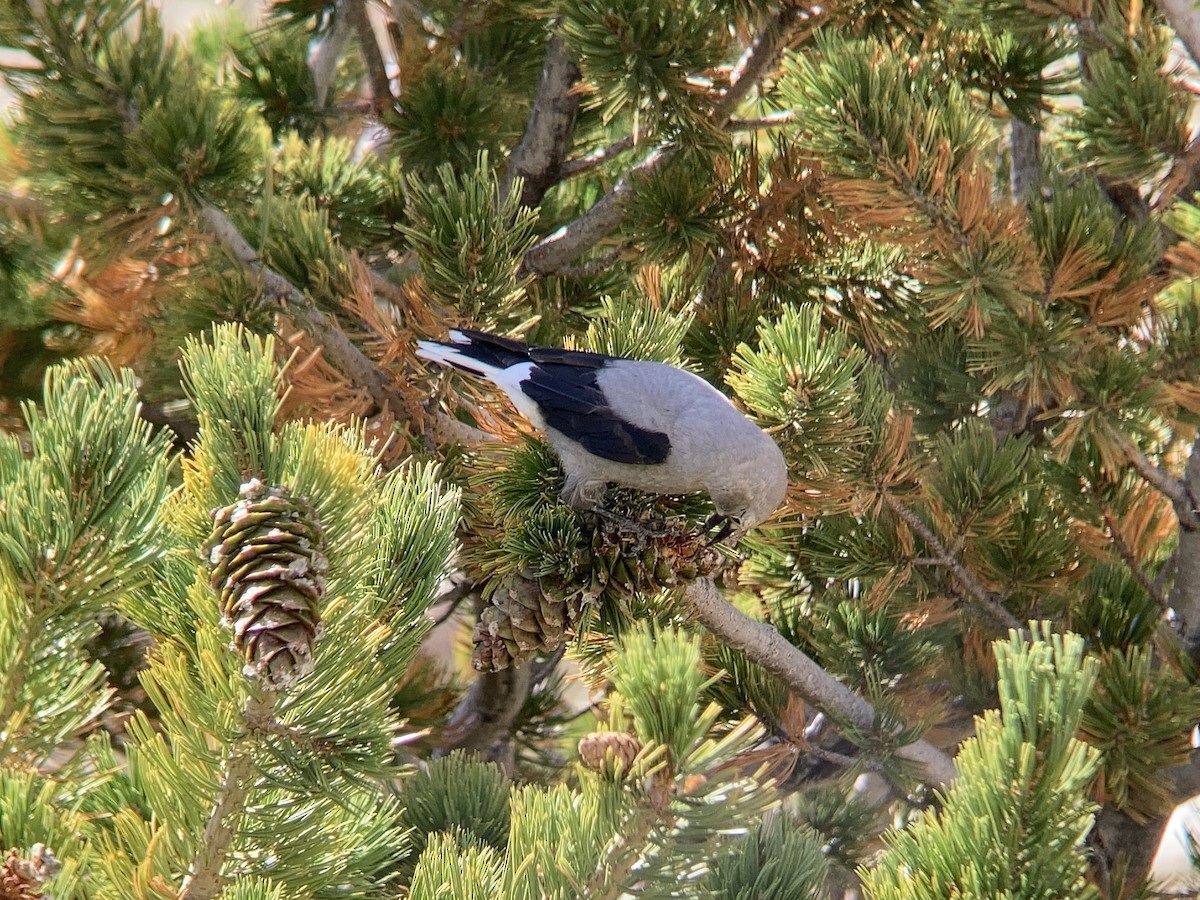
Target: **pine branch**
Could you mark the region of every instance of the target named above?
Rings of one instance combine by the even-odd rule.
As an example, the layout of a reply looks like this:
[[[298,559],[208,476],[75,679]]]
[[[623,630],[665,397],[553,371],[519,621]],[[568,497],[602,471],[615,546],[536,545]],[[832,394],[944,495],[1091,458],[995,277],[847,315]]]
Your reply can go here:
[[[368,6],[369,0],[345,0],[345,11],[350,19],[359,41],[371,87],[374,111],[378,114],[391,105],[394,100],[384,59],[370,18]]]
[[[675,148],[666,144],[659,146],[621,178],[613,188],[583,214],[534,246],[525,255],[518,275],[550,275],[590,249],[618,228],[624,217],[622,204],[632,192],[634,180],[657,172],[674,156]],[[813,27],[826,13],[811,13],[789,4],[773,17],[758,35],[734,70],[732,83],[714,109],[712,118],[721,127],[725,126],[737,105],[759,81],[802,25],[806,23]]]
[[[404,397],[389,386],[390,378],[344,334],[332,318],[314,307],[306,296],[283,276],[261,262],[259,255],[225,214],[207,203],[202,209],[202,217],[218,240],[235,259],[250,272],[261,278],[265,295],[279,301],[289,315],[317,341],[325,357],[357,385],[365,389],[378,408],[398,412],[406,409],[408,405]],[[455,441],[470,446],[498,440],[496,436],[460,421],[428,404],[424,409],[432,418],[432,438],[439,444]],[[385,282],[380,278],[372,281],[376,287]]]
[[[556,273],[562,277],[589,277],[597,275],[605,271],[618,261],[624,249],[624,246],[618,246],[603,256],[590,262],[578,265],[561,267]]]
[[[684,602],[692,613],[710,632],[777,676],[808,703],[836,718],[845,720],[868,732],[877,726],[876,711],[867,700],[836,680],[768,624],[754,620],[731,605],[711,580],[706,578],[693,581],[685,591]],[[957,777],[956,765],[949,756],[924,740],[919,740],[896,751],[898,756],[923,765],[928,783],[936,785],[947,785]]]
[[[948,569],[967,592],[977,608],[995,625],[1004,631],[1014,630],[1025,635],[1027,631],[1017,618],[1000,604],[998,599],[983,587],[974,576],[963,566],[919,516],[891,494],[885,491],[881,495],[886,505],[923,539],[934,552],[933,562]]]
[[[523,179],[521,198],[522,206],[537,207],[548,189],[561,180],[564,157],[570,144],[581,97],[572,89],[582,77],[578,65],[567,56],[564,39],[556,32],[549,40],[538,90],[522,141],[513,152],[499,187],[500,196],[507,196],[515,179],[519,177]]]
[[[218,895],[223,887],[221,871],[237,833],[236,818],[244,808],[254,774],[254,761],[248,745],[235,749],[226,761],[224,777],[218,791],[216,802],[208,818],[201,841],[178,895],[178,900],[207,900]],[[263,723],[271,720],[275,703],[257,694],[247,699],[243,717],[249,732],[257,731]]]
[[[902,163],[894,160],[887,153],[882,137],[868,128],[859,126],[872,152],[881,163],[883,168],[920,212],[936,228],[944,232],[954,239],[961,248],[968,248],[970,241],[960,219],[953,217],[938,206],[936,197],[925,192]]]

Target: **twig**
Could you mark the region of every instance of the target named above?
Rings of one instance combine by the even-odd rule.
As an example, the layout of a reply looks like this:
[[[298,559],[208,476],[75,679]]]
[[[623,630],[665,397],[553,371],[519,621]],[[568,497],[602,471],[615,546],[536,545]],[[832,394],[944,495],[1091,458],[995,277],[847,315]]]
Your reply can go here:
[[[1025,635],[1027,631],[1017,618],[1000,604],[957,559],[919,516],[891,494],[883,490],[881,494],[884,503],[925,541],[935,554],[934,559],[950,571],[968,593],[976,606],[995,624],[1006,630],[1014,630]]]
[[[1168,602],[1154,582],[1150,579],[1121,533],[1117,522],[1108,511],[1104,509],[1102,516],[1113,543],[1122,559],[1127,564],[1137,580],[1147,592],[1164,611],[1168,610]]]
[[[593,151],[577,159],[565,161],[561,168],[561,175],[564,179],[577,176],[593,170],[635,146],[634,138],[631,134],[623,137],[608,146]]]
[[[740,650],[750,659],[779,677],[804,700],[834,718],[848,721],[868,732],[878,726],[876,712],[867,700],[838,681],[768,624],[750,618],[728,602],[709,578],[693,581],[685,590],[684,601],[696,618],[717,637]],[[897,750],[897,755],[922,765],[929,784],[947,785],[957,777],[956,765],[947,754],[922,739]]]
[[[532,208],[539,205],[547,190],[562,179],[563,161],[570,143],[581,97],[572,89],[581,77],[579,66],[567,56],[564,39],[555,32],[548,42],[540,84],[522,141],[513,152],[499,187],[500,196],[507,196],[516,177],[522,179],[521,205]]]
[[[449,604],[445,612],[434,619],[432,629],[438,628],[454,616],[462,602],[478,590],[478,586],[469,578],[458,576],[456,580],[446,579],[451,582],[449,587],[434,598],[433,605]]]
[[[791,111],[783,111],[765,116],[746,119],[730,119],[726,124],[726,130],[733,132],[759,130],[791,124],[795,121]]]
[[[394,100],[384,59],[369,15],[368,0],[346,0],[346,12],[353,25],[359,41],[371,87],[374,108],[377,114],[390,106]]]
[[[171,413],[164,406],[141,401],[139,405],[139,417],[158,428],[167,428],[174,436],[173,441],[178,446],[186,445],[194,441],[199,436],[199,427],[196,422]]]
[[[807,753],[840,768],[850,769],[858,766],[864,770],[879,772],[883,771],[883,766],[875,761],[863,760],[812,744],[797,744],[796,747],[799,752]]]
[[[243,811],[254,773],[254,759],[249,747],[243,744],[236,747],[226,759],[223,778],[197,850],[178,894],[178,900],[207,900],[218,895],[223,885],[220,873],[237,833],[236,817]],[[257,729],[253,722],[270,719],[275,703],[261,695],[254,695],[247,699],[243,714],[249,732]]]

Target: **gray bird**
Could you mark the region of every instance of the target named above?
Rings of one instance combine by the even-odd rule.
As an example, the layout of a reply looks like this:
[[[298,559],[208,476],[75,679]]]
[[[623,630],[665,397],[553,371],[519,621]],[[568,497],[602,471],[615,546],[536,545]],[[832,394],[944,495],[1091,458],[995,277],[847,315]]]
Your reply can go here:
[[[707,490],[719,515],[730,518],[737,534],[763,522],[783,501],[788,482],[784,457],[770,436],[741,413],[724,395],[696,375],[667,364],[614,357],[596,353],[530,346],[510,339],[465,329],[450,331],[450,342],[419,341],[418,357],[479,375],[504,391],[518,409],[544,435],[560,459],[567,477],[562,499],[579,510],[597,509],[609,482],[653,493],[678,494]]]

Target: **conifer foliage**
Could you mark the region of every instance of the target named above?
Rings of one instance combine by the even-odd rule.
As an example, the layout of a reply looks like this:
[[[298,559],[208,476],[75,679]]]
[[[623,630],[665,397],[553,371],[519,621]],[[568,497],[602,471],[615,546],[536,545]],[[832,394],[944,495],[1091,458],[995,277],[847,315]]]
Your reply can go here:
[[[1191,124],[1200,27],[1174,1],[835,3],[672,0],[274,0],[248,21],[229,15],[172,35],[145,0],[4,0],[0,5],[0,72],[14,99],[0,126],[0,898],[624,897],[1123,898],[1140,894],[1169,811],[1200,788],[1191,734],[1200,716],[1200,141]],[[463,325],[538,343],[666,362],[702,373],[775,437],[789,465],[785,505],[735,547],[714,539],[709,499],[609,490],[604,515],[567,508],[557,459],[514,410],[479,383],[424,367],[413,346]]]

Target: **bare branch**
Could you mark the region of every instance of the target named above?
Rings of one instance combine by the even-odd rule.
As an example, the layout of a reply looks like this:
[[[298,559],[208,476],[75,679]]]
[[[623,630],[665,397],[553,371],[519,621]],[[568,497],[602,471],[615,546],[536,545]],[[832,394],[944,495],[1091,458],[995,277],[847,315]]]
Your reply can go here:
[[[587,277],[598,274],[608,269],[620,258],[623,248],[619,246],[600,258],[577,266],[565,266],[557,270],[556,274],[562,277]]]
[[[588,210],[570,223],[541,241],[527,252],[517,275],[548,275],[568,264],[607,236],[620,225],[624,215],[620,205],[633,193],[633,181],[640,176],[647,176],[661,168],[674,154],[674,149],[659,147],[621,179],[617,185]]]
[[[881,495],[886,505],[921,537],[935,554],[934,561],[948,569],[968,594],[974,605],[994,624],[1006,631],[1012,630],[1025,635],[1028,631],[1015,616],[1002,606],[998,599],[981,585],[971,572],[967,570],[922,519],[903,503],[884,490]]]
[[[867,732],[877,726],[875,710],[867,700],[835,679],[770,625],[750,618],[728,602],[710,579],[699,579],[689,584],[683,600],[696,618],[717,637],[740,650],[750,659],[779,677],[804,700],[835,718],[850,722]],[[949,756],[924,740],[919,740],[897,751],[897,755],[922,765],[929,783],[936,785],[947,785],[957,777],[956,765]]]
[[[353,26],[359,41],[371,87],[374,108],[377,114],[390,106],[394,100],[384,59],[369,15],[368,0],[346,0],[345,5],[347,14]]]
[[[549,39],[538,91],[522,141],[513,152],[500,185],[500,196],[507,196],[516,177],[523,178],[521,202],[526,208],[539,205],[547,190],[561,180],[563,161],[571,141],[575,119],[580,103],[580,96],[572,90],[581,77],[580,69],[567,55],[563,38],[556,33]]]
[[[631,149],[635,146],[634,136],[630,134],[603,148],[598,149],[582,157],[564,162],[561,168],[561,175],[564,179],[584,174],[597,168],[610,160]]]

